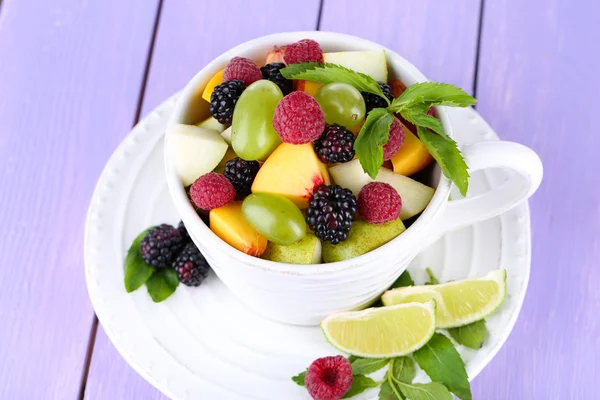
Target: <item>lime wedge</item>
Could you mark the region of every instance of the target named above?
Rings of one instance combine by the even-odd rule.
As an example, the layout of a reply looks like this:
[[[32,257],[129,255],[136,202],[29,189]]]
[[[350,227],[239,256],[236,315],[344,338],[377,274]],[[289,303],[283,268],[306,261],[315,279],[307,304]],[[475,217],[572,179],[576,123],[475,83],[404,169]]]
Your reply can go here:
[[[424,303],[432,300],[436,300],[436,320],[437,328],[450,328],[465,325],[481,319],[492,313],[503,303],[506,293],[506,270],[495,270],[482,277],[457,281],[435,285],[403,287],[387,291],[382,297],[382,302],[386,306],[417,302]]]
[[[335,347],[344,352],[358,356],[369,358],[387,358],[396,357],[408,354],[420,348],[428,342],[435,330],[435,303],[432,301],[424,303],[417,303],[403,304],[390,307],[372,308],[360,311],[341,312],[328,317],[321,323],[321,327],[327,340]]]

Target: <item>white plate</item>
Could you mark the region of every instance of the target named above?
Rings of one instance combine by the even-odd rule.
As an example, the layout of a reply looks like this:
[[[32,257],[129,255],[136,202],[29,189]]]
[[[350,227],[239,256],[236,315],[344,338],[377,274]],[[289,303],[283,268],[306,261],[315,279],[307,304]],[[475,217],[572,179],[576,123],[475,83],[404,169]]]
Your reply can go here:
[[[175,224],[179,221],[170,199],[164,175],[163,160],[163,133],[175,101],[173,97],[161,105],[136,126],[111,157],[98,181],[89,210],[85,238],[85,266],[88,291],[96,313],[107,334],[120,353],[135,370],[159,390],[174,399],[311,399],[305,390],[289,379],[305,369],[315,358],[338,353],[326,341],[318,327],[298,327],[276,323],[262,318],[249,310],[233,296],[213,273],[199,288],[179,287],[171,297],[162,303],[153,304],[144,287],[129,295],[125,292],[123,282],[123,262],[128,247],[139,232],[149,226],[164,222]],[[524,298],[530,270],[530,235],[528,206],[524,204],[499,217],[447,234],[418,256],[408,268],[416,283],[426,282],[425,268],[430,267],[441,281],[477,276],[499,268],[507,269],[507,297],[501,308],[487,320],[489,335],[482,349],[475,351],[460,347],[471,380],[488,364],[507,338],[516,320]],[[463,144],[484,140],[493,140],[498,137],[473,109],[452,109],[450,113],[458,140]],[[471,183],[471,193],[480,192],[490,185],[500,184],[505,176],[500,170],[477,175]],[[356,399],[376,399],[377,389],[360,394]],[[416,381],[426,381],[427,377],[420,371]]]

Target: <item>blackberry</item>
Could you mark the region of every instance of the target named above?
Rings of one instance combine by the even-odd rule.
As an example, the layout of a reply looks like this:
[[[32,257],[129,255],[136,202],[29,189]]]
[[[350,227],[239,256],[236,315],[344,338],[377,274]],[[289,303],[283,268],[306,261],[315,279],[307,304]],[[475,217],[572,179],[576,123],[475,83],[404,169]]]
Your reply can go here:
[[[367,113],[375,108],[386,108],[388,105],[384,99],[377,95],[367,92],[361,92],[365,102],[366,108]],[[390,86],[382,82],[378,82],[378,83],[384,94],[390,102],[394,100],[393,94]]]
[[[265,79],[274,82],[281,90],[284,96],[292,92],[293,90],[293,82],[283,77],[280,71],[281,69],[287,66],[282,62],[277,62],[268,64],[260,68],[262,75],[263,79]]]
[[[314,143],[314,149],[319,159],[325,164],[344,163],[352,160],[355,154],[353,147],[355,139],[353,133],[340,125],[334,124],[330,125],[327,125],[323,133]]]
[[[140,250],[143,258],[146,263],[157,268],[167,268],[175,256],[185,243],[184,238],[179,230],[168,224],[162,224],[149,230],[140,245]]]
[[[181,251],[171,266],[177,273],[178,278],[180,282],[187,286],[199,286],[209,273],[210,267],[205,258],[195,245],[194,243],[188,243]]]
[[[306,214],[306,221],[309,226],[321,240],[330,242],[336,244],[347,239],[357,208],[357,202],[355,197],[350,190],[341,187],[337,185],[322,185],[314,192],[309,204]]]
[[[210,98],[210,113],[222,124],[231,124],[232,120],[232,117],[235,105],[241,94],[245,88],[245,84],[240,80],[234,80],[230,81],[226,81],[216,86]]]
[[[253,181],[261,165],[256,161],[247,161],[237,157],[225,163],[224,175],[232,184],[238,194],[243,196],[250,194]]]
[[[183,222],[184,221],[180,221],[177,227],[177,228],[180,232],[183,239],[185,243],[187,243],[191,241],[191,239],[187,230]]]

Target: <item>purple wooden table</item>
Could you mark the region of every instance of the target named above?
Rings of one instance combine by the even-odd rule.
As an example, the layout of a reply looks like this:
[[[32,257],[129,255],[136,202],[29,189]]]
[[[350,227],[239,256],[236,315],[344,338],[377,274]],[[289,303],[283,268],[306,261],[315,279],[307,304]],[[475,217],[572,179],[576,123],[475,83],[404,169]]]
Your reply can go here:
[[[82,248],[84,218],[96,179],[108,157],[136,120],[177,90],[207,62],[235,44],[272,32],[317,29],[355,34],[380,42],[404,55],[432,79],[457,84],[478,97],[478,109],[503,138],[522,142],[539,152],[545,164],[545,182],[532,200],[533,262],[529,291],[520,317],[505,347],[473,383],[474,399],[598,399],[596,380],[600,373],[600,267],[600,190],[598,184],[600,137],[591,122],[597,118],[592,110],[600,92],[598,40],[600,36],[600,3],[596,0],[452,0],[441,1],[371,0],[367,9],[363,0],[216,0],[102,0],[0,0],[0,232],[0,399],[156,399],[165,397],[127,366],[96,322],[84,283]]]

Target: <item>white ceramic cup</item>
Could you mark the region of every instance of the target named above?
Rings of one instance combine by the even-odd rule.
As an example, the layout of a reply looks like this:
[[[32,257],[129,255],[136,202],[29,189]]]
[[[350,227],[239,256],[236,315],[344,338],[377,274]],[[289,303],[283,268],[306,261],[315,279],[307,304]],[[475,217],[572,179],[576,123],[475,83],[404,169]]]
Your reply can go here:
[[[372,302],[398,278],[418,252],[443,233],[502,213],[528,198],[539,186],[543,174],[541,160],[532,150],[519,144],[502,141],[488,141],[460,147],[471,172],[489,168],[505,168],[515,172],[506,183],[478,196],[448,202],[451,183],[436,167],[432,181],[437,189],[429,205],[412,225],[398,237],[377,249],[356,258],[340,262],[311,265],[284,264],[249,256],[231,247],[214,234],[200,219],[189,200],[167,153],[165,158],[168,185],[176,208],[193,240],[224,284],[247,306],[269,319],[299,325],[314,325],[335,311],[358,309]],[[325,52],[386,49],[390,78],[401,79],[407,86],[427,79],[420,71],[396,53],[368,40],[344,34],[325,32],[290,32],[265,36],[242,44],[221,55],[195,75],[181,93],[170,122],[193,124],[208,116],[208,103],[200,98],[204,87],[212,76],[226,65],[227,61],[235,56],[244,56],[261,63],[272,48],[308,38],[318,41]],[[452,126],[444,107],[438,107],[437,112],[448,135],[453,136]]]

